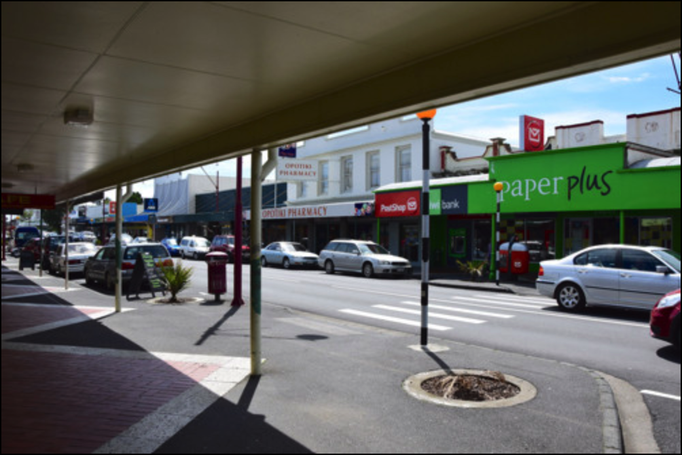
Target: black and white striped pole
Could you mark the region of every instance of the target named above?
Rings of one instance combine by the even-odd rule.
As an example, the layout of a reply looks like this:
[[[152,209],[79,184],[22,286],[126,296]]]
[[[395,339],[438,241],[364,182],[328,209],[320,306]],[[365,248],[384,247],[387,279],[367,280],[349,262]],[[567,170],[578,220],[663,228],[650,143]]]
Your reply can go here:
[[[500,265],[499,257],[499,253],[500,233],[499,229],[500,223],[500,215],[501,195],[503,188],[503,182],[498,182],[494,184],[494,189],[496,193],[496,222],[494,227],[495,231],[495,258],[496,280],[496,285],[499,286],[499,263]]]
[[[429,216],[430,200],[429,196],[430,176],[430,132],[429,121],[436,115],[436,110],[434,109],[418,113],[417,116],[423,121],[422,130],[423,148],[422,163],[423,175],[421,207],[422,217],[422,239],[421,243],[422,253],[421,299],[421,346],[425,348],[428,344],[428,311],[429,289],[429,266],[430,244],[430,223]]]

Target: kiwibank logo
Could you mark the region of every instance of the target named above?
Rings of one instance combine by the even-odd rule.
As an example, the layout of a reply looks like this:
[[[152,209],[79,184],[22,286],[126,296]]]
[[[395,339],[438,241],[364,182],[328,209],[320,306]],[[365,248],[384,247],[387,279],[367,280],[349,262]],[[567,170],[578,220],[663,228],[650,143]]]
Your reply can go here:
[[[468,187],[465,185],[462,185],[430,190],[430,215],[447,215],[468,214]]]

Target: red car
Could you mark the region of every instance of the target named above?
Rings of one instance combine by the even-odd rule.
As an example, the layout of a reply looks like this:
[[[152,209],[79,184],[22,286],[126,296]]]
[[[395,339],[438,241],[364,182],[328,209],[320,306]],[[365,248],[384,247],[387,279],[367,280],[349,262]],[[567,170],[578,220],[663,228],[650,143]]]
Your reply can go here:
[[[658,301],[651,312],[650,321],[650,333],[652,337],[662,339],[670,342],[680,351],[680,289],[667,294]]]
[[[218,235],[214,237],[210,247],[210,252],[217,251],[227,253],[229,262],[234,263],[235,237],[231,235]],[[242,259],[243,263],[248,263],[250,256],[250,248],[246,245],[242,245]]]

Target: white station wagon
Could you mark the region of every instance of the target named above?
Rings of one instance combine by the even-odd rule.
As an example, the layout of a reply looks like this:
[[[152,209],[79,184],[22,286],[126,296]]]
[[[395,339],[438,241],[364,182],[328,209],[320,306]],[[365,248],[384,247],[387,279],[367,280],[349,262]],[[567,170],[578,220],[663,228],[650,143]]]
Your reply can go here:
[[[600,245],[587,248],[562,259],[542,261],[536,286],[540,294],[556,299],[559,306],[564,310],[577,311],[588,305],[616,306],[636,309],[651,310],[657,301],[667,293],[680,288],[680,256],[677,252],[659,247],[645,247],[626,245]]]

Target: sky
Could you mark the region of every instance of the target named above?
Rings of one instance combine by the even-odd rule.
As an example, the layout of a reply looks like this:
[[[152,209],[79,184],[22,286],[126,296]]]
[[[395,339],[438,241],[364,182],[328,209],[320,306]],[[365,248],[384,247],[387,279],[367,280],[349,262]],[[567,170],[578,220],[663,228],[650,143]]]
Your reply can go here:
[[[438,109],[434,122],[434,128],[440,131],[474,137],[486,140],[496,137],[503,137],[513,146],[519,146],[519,116],[528,115],[545,120],[545,136],[554,135],[555,126],[576,124],[600,120],[604,120],[604,135],[609,136],[626,133],[626,115],[651,112],[680,107],[680,96],[666,89],[678,87],[670,55],[619,67],[458,104]],[[218,170],[221,176],[236,176],[236,158],[216,164],[205,165],[204,169],[213,178]],[[153,180],[134,185],[134,191],[139,191],[143,197],[153,197]],[[244,157],[244,176],[250,176],[250,157]],[[201,167],[182,173],[203,174]],[[116,192],[108,191],[107,196],[114,200]],[[675,62],[679,73],[680,59],[675,55]]]

